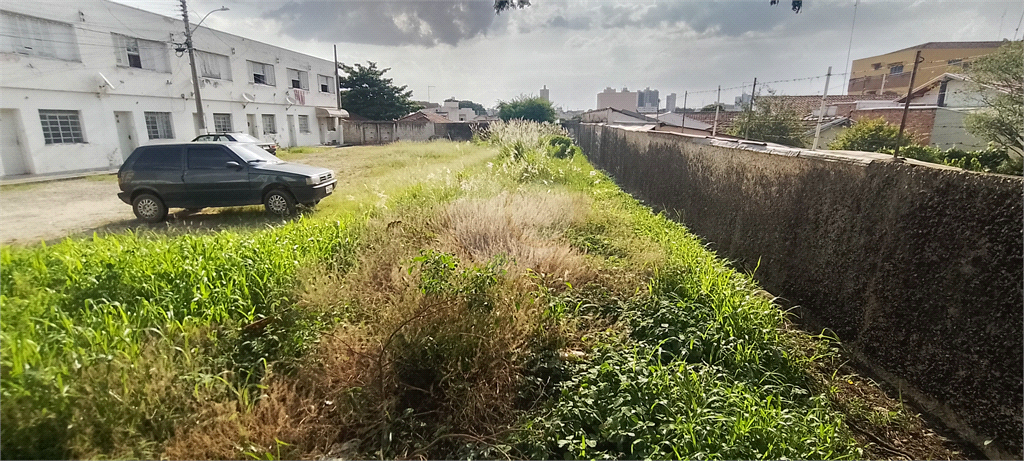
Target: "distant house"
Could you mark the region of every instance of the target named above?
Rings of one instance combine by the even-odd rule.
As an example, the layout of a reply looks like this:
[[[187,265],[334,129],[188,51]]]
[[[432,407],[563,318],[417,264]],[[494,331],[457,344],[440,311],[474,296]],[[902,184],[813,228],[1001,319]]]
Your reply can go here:
[[[631,125],[658,124],[659,120],[655,118],[633,111],[609,107],[585,112],[580,116],[583,123],[603,123],[621,125]]]
[[[452,122],[466,122],[471,121],[478,116],[472,108],[459,108],[459,101],[445,101],[442,106],[421,109],[420,112],[437,114]]]
[[[628,127],[641,127],[646,130],[665,131],[675,132],[698,135],[711,135],[711,125],[690,118],[689,114],[684,118],[682,114],[658,114],[646,115],[631,111],[612,108],[608,107],[583,113],[580,120],[584,123],[600,123]]]
[[[910,79],[917,51],[921,51],[921,56],[925,64],[920,66],[915,81],[928,81],[947,72],[959,72],[966,68],[977,58],[994,52],[1006,42],[1000,41],[978,41],[976,42],[931,42],[876,56],[854,60],[851,69],[851,77],[848,82],[848,94],[854,95],[873,94],[889,94],[896,97],[906,95],[910,85]]]
[[[439,114],[428,112],[417,111],[394,121],[373,121],[354,115],[344,124],[346,140],[349,144],[358,145],[383,144],[398,141],[425,141],[442,138],[460,141],[471,140],[474,128],[486,126],[488,122],[453,122]]]
[[[695,119],[686,114],[671,112],[667,112],[654,115],[657,119],[666,125],[672,127],[677,127],[699,131],[705,131],[710,132],[713,127],[712,125]]]

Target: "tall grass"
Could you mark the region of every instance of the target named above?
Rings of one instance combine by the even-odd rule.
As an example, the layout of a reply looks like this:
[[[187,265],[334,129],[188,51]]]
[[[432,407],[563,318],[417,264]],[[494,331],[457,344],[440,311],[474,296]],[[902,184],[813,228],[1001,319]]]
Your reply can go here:
[[[0,248],[0,360],[3,457],[261,458],[790,458],[845,459],[860,455],[842,420],[812,383],[813,358],[797,349],[829,350],[814,339],[786,329],[784,314],[762,295],[752,279],[729,268],[683,227],[641,206],[561,140],[562,128],[516,121],[496,124],[481,136],[501,153],[484,169],[431,174],[425,182],[376,190],[359,201],[369,213],[335,222],[314,216],[264,230],[173,237],[132,233],[65,242],[47,248]],[[431,143],[422,149],[401,142],[398,152],[445,155],[446,143]],[[458,144],[482,162],[481,147]]]
[[[66,241],[50,247],[0,249],[0,323],[3,409],[3,449],[5,457],[62,457],[76,454],[71,441],[91,424],[92,415],[82,415],[86,396],[97,397],[90,389],[95,386],[120,388],[99,396],[118,409],[91,406],[95,413],[125,412],[109,421],[108,431],[120,431],[125,423],[150,424],[153,418],[128,413],[167,413],[164,418],[181,418],[180,409],[128,405],[120,395],[132,393],[149,398],[140,388],[148,385],[134,368],[147,362],[141,359],[148,354],[188,362],[198,355],[217,357],[217,368],[235,372],[239,379],[260,370],[260,363],[302,354],[304,329],[316,320],[290,310],[296,268],[305,263],[322,262],[343,270],[349,263],[356,236],[349,222],[318,222],[302,219],[283,226],[252,233],[223,232],[196,236],[166,237],[133,233]],[[121,380],[112,380],[100,370],[119,370]],[[240,328],[262,319],[265,325]],[[89,441],[77,450],[94,449]],[[186,366],[195,373],[203,367]],[[165,429],[157,439],[170,435]]]

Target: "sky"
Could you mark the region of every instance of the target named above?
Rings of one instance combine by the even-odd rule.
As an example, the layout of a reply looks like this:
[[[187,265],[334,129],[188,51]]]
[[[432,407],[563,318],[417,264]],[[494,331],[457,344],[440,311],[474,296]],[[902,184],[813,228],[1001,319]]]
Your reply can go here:
[[[596,109],[596,95],[606,88],[659,89],[662,102],[669,93],[677,93],[677,105],[693,107],[714,103],[720,85],[722,102],[730,104],[757,79],[759,89],[770,88],[780,94],[819,95],[825,90],[827,68],[832,67],[828,94],[844,94],[850,61],[935,41],[989,41],[1024,38],[1024,2],[979,0],[804,0],[800,13],[792,12],[789,0],[771,6],[768,0],[708,0],[642,1],[532,0],[531,7],[494,14],[492,0],[404,0],[400,1],[282,0],[188,0],[193,22],[223,5],[230,10],[211,13],[204,26],[333,61],[333,45],[337,45],[339,61],[346,64],[376,62],[396,84],[408,86],[416,100],[438,102],[451,97],[471,100],[490,107],[522,95],[536,95],[546,85],[553,104],[566,110]],[[167,16],[180,17],[179,0],[114,0]]]

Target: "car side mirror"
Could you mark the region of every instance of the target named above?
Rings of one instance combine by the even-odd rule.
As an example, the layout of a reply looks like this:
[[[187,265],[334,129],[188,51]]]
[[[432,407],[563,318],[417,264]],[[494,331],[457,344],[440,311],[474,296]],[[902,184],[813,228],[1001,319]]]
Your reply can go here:
[[[240,170],[242,168],[240,164],[234,161],[230,161],[226,162],[226,168],[236,169]]]

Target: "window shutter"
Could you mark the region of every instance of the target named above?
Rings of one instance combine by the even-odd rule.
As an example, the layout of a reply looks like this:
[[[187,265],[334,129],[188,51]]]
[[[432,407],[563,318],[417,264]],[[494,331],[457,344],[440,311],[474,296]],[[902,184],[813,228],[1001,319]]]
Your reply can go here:
[[[119,66],[127,66],[126,45],[124,37],[116,34],[112,34],[114,45],[115,50],[116,64]]]

